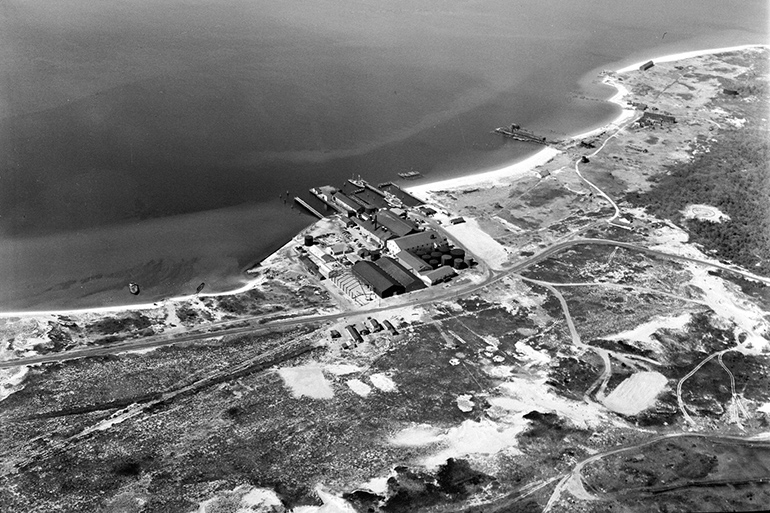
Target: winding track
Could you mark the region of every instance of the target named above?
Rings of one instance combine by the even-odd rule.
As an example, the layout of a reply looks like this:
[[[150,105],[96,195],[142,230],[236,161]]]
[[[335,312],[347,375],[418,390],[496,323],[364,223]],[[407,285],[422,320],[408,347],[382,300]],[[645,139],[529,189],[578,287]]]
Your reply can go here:
[[[0,363],[0,369],[20,366],[63,361],[81,358],[107,355],[177,344],[184,344],[224,336],[252,333],[262,333],[277,328],[289,327],[316,322],[320,323],[340,320],[350,317],[355,317],[365,313],[369,315],[399,309],[409,304],[413,306],[422,306],[453,298],[471,295],[511,275],[515,275],[537,263],[565,250],[579,245],[601,245],[618,246],[631,250],[666,259],[685,261],[730,272],[748,278],[770,284],[770,279],[732,268],[721,264],[689,257],[667,253],[630,243],[606,239],[586,238],[563,241],[553,245],[534,255],[502,271],[490,271],[489,275],[480,283],[467,285],[461,288],[451,287],[445,291],[422,298],[416,295],[415,300],[408,303],[400,302],[369,309],[361,309],[329,314],[304,315],[288,319],[269,321],[264,315],[232,321],[233,326],[215,331],[196,331],[185,334],[155,336],[112,344],[107,346],[92,347],[57,353],[8,360]],[[217,327],[226,325],[218,323]],[[200,326],[198,330],[206,329]]]

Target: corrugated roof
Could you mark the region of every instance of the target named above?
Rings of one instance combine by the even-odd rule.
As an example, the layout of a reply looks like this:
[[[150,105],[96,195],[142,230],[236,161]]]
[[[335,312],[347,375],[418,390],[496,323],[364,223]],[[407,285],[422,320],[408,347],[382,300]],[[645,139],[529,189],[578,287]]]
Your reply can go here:
[[[407,251],[401,251],[395,255],[396,259],[400,261],[404,265],[418,271],[427,270],[431,269],[430,265],[428,264],[422,259]]]
[[[353,218],[353,220],[356,224],[365,229],[381,241],[386,241],[395,238],[396,236],[386,229],[383,226],[379,225],[375,228],[374,224],[370,221],[357,218]]]
[[[417,226],[412,222],[399,217],[389,210],[380,210],[374,215],[378,223],[386,227],[391,232],[398,237],[402,237],[417,231]]]
[[[423,288],[425,288],[424,284],[412,273],[407,269],[396,261],[388,257],[383,257],[375,262],[375,264],[404,287],[406,291],[411,291]]]
[[[426,230],[426,231],[413,234],[398,238],[392,241],[400,250],[408,250],[412,248],[425,246],[444,242],[446,239],[442,237],[436,232],[433,230]]]
[[[334,193],[334,199],[339,203],[341,203],[351,210],[358,212],[363,210],[363,207],[341,192]]]
[[[373,289],[376,293],[382,297],[386,297],[395,293],[404,292],[404,287],[380,268],[371,262],[367,261],[360,261],[353,265],[352,270],[353,274]]]
[[[433,282],[438,281],[445,278],[455,276],[457,273],[452,267],[448,266],[441,266],[434,270],[423,273],[422,274]]]

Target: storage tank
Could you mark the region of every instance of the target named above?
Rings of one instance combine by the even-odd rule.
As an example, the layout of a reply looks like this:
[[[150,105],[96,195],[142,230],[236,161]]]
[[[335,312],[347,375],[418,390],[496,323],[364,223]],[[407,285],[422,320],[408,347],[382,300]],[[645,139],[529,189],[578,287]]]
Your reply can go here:
[[[437,269],[440,265],[440,261],[437,259],[431,259],[428,263],[430,264],[433,269]]]
[[[451,249],[451,247],[447,244],[443,244],[437,247],[437,251],[441,252],[443,254],[449,253]]]
[[[422,260],[428,262],[433,258],[430,255],[426,254],[425,254],[421,256]]]
[[[312,235],[305,235],[304,238],[304,245],[307,246],[312,246],[314,243],[314,239]]]
[[[464,260],[461,258],[455,258],[453,267],[456,269],[464,269],[466,266]]]
[[[442,255],[442,253],[438,251],[434,251],[430,253],[430,256],[434,259],[440,259]]]
[[[443,266],[447,266],[447,265],[451,266],[453,260],[452,256],[448,254],[444,254],[441,258],[441,265]]]
[[[465,257],[465,250],[460,248],[455,248],[450,251],[450,253],[455,259],[459,258],[460,259],[464,259]]]

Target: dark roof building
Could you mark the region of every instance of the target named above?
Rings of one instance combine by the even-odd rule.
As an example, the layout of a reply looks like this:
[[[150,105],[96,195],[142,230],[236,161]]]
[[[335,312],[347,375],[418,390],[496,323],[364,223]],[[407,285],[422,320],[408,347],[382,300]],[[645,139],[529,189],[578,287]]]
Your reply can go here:
[[[399,217],[389,210],[381,210],[376,213],[375,217],[376,223],[385,227],[397,237],[402,237],[417,232],[417,226],[412,221]]]
[[[352,270],[355,277],[356,277],[370,288],[380,297],[385,298],[405,292],[405,288],[379,267],[373,263],[368,261],[360,261],[353,265]]]
[[[364,211],[363,206],[353,200],[341,192],[336,192],[333,196],[334,201],[341,207],[349,212],[348,213],[352,212],[358,214]]]
[[[403,286],[406,293],[425,288],[425,285],[412,273],[408,269],[389,257],[383,257],[375,262],[375,265],[381,269],[402,286]]]
[[[655,113],[647,111],[645,111],[639,121],[640,125],[648,125],[657,123],[661,124],[666,123],[676,123],[676,119],[673,115]]]
[[[384,243],[389,240],[396,238],[396,235],[392,233],[383,226],[378,224],[377,226],[370,220],[366,220],[359,218],[353,218],[353,221],[360,227],[364,229],[380,242]]]
[[[363,342],[363,338],[355,327],[356,326],[348,325],[344,327],[347,332],[348,332],[355,343],[361,343]]]
[[[653,67],[654,66],[654,62],[651,60],[641,65],[639,69],[642,71],[645,71]]]

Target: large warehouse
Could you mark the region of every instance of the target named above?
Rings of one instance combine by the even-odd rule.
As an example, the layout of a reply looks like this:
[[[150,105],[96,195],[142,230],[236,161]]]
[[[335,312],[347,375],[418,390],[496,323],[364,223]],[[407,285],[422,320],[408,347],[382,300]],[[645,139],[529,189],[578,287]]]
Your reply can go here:
[[[373,263],[405,288],[405,292],[410,292],[426,288],[422,281],[410,271],[395,260],[388,257],[383,257]]]
[[[421,232],[390,240],[386,244],[389,251],[393,254],[397,254],[401,251],[413,251],[423,249],[432,249],[436,246],[446,242],[446,238],[440,235],[435,230],[427,230]]]
[[[353,265],[352,269],[353,275],[365,284],[376,294],[381,298],[385,298],[405,292],[405,287],[372,262],[362,260]]]

